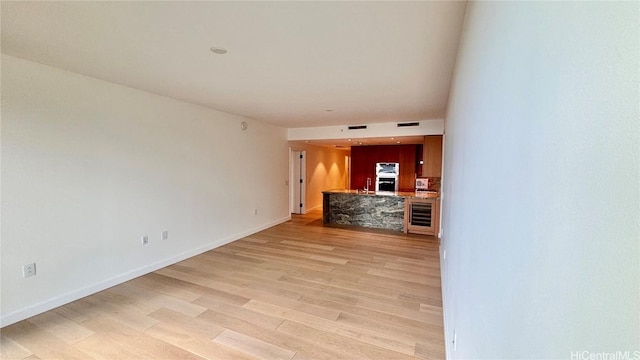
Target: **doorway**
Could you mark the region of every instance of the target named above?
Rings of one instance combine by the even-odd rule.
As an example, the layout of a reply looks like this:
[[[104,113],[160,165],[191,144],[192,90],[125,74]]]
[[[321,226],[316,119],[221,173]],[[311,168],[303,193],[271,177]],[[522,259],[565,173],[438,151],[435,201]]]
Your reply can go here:
[[[345,155],[345,183],[344,188],[346,189],[350,189],[351,187],[351,159],[349,155]]]
[[[293,214],[306,214],[306,208],[306,151],[291,149],[290,168],[290,178],[291,188],[290,201],[290,212]]]

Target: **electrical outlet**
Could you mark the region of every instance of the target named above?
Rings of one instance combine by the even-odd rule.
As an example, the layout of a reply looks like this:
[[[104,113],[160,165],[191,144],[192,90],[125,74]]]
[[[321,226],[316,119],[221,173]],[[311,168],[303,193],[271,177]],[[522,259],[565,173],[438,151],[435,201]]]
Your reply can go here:
[[[25,278],[30,277],[36,275],[36,264],[34,263],[29,263],[31,264],[26,264],[22,266],[23,276]]]
[[[162,231],[161,236],[161,240],[167,240],[168,238],[168,232],[169,231],[166,230]]]
[[[149,241],[148,236],[144,235],[146,236],[142,236],[141,241],[142,245],[147,245]]]
[[[457,334],[454,328],[453,339],[453,351],[455,352],[457,349]]]

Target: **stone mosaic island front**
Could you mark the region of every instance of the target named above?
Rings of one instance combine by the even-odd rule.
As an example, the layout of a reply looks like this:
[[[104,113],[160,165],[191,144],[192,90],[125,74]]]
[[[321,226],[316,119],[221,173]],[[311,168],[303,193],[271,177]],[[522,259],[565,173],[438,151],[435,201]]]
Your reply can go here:
[[[351,225],[381,229],[386,229],[398,231],[404,231],[405,223],[405,202],[407,198],[413,198],[417,196],[412,192],[372,192],[366,193],[353,190],[332,190],[323,192],[323,224]],[[437,197],[437,194],[433,194],[432,197]],[[423,194],[418,197],[424,197]]]

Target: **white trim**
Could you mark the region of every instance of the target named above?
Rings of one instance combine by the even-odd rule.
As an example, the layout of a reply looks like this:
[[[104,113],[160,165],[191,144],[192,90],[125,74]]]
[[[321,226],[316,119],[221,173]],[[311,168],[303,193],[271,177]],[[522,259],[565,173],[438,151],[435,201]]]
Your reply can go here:
[[[306,181],[307,183],[306,174],[306,150],[299,150],[290,146],[290,161],[289,165],[290,179],[290,213],[295,214],[306,214],[307,199],[306,196]]]
[[[294,207],[295,197],[294,193],[296,186],[294,186],[295,182],[294,169],[294,161],[293,157],[296,150],[292,147],[289,147],[289,184],[288,182],[289,188],[289,214],[294,213]]]
[[[445,273],[447,269],[443,265],[446,261],[443,256],[442,240],[440,243],[439,250],[440,269],[441,277],[441,293],[442,303],[443,323],[443,327],[445,347],[445,359],[451,359],[451,347],[449,346],[449,342],[450,338],[448,337],[449,331],[447,319],[447,313],[445,304],[447,304],[446,301],[445,281],[446,275]]]
[[[168,266],[213,249],[256,233],[269,228],[291,220],[291,215],[255,228],[218,240],[206,245],[184,252],[180,254],[122,274],[99,282],[26,307],[4,315],[0,316],[0,327],[4,327],[82,298],[117,285]]]
[[[301,214],[307,214],[307,190],[306,192],[307,186],[307,165],[306,167],[307,151],[305,150],[301,150],[300,167],[300,177],[301,181],[300,185],[301,199],[302,206],[300,209]]]

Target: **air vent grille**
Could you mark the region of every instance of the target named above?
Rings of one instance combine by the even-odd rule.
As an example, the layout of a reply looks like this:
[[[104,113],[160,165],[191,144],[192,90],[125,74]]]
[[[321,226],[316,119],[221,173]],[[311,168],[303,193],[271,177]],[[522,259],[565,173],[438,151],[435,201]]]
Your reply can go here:
[[[408,122],[406,123],[397,123],[397,127],[411,127],[420,126],[420,123],[418,122]]]
[[[354,126],[348,126],[348,130],[354,130],[367,129],[367,125],[358,125]]]

